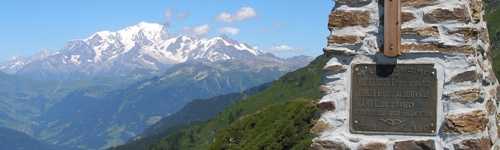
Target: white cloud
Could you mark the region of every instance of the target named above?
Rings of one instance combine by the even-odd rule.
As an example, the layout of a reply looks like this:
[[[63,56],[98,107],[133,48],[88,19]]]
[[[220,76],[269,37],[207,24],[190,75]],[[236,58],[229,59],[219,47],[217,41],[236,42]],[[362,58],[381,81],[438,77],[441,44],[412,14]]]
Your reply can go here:
[[[217,20],[225,22],[232,22],[233,20],[233,19],[232,15],[226,12],[223,12],[217,16]]]
[[[181,11],[173,11],[175,10],[168,8],[170,9],[166,9],[164,13],[165,24],[170,25],[172,22],[177,21],[183,20],[189,17],[190,15],[190,13],[189,12]]]
[[[210,26],[206,24],[204,25],[198,26],[194,28],[193,29],[194,33],[199,35],[203,35],[208,33],[210,29]]]
[[[224,34],[235,35],[239,34],[240,30],[239,28],[231,27],[222,27],[224,28],[220,28],[219,31],[220,33]]]
[[[235,19],[238,20],[243,20],[252,18],[257,16],[257,14],[255,10],[251,7],[244,7],[242,8],[237,12],[236,17]]]
[[[304,55],[306,51],[302,48],[300,48],[286,44],[278,44],[271,47],[265,49],[264,51],[268,53],[271,53],[277,56],[284,58],[292,57],[293,56]]]
[[[171,24],[173,16],[173,13],[171,9],[168,9],[164,12],[165,24],[168,26]]]
[[[183,20],[189,17],[190,15],[190,13],[188,12],[179,12],[176,16],[177,19],[182,20]]]
[[[184,33],[189,35],[196,36],[202,36],[206,34],[210,31],[210,26],[207,24],[203,24],[205,25],[202,25],[194,27],[185,27],[184,29]]]
[[[295,51],[299,49],[293,47],[289,45],[283,44],[280,45],[277,45],[272,47],[270,50],[276,52],[282,52],[291,51]]]
[[[251,7],[243,7],[233,14],[227,12],[223,12],[217,16],[217,20],[230,23],[231,22],[238,21],[242,21],[256,17],[257,15],[256,11]]]
[[[173,11],[171,9],[167,9],[164,14],[165,19],[168,21],[170,21],[172,19],[173,15]]]

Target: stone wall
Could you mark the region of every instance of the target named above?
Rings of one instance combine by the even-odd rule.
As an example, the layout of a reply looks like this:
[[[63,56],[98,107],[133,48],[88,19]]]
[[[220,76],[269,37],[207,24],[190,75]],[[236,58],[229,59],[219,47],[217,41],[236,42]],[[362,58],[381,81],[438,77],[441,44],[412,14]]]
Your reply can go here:
[[[498,145],[497,120],[497,91],[498,83],[491,66],[491,57],[489,40],[486,23],[483,19],[483,2],[479,0],[401,0],[402,6],[402,50],[404,54],[395,60],[387,59],[380,53],[383,41],[383,1],[369,0],[337,0],[336,5],[329,17],[328,27],[331,32],[325,52],[332,57],[325,67],[325,83],[320,89],[326,94],[320,102],[320,106],[325,106],[321,117],[312,131],[318,135],[311,147],[315,149],[328,149],[341,150],[345,149],[376,150],[392,149],[397,150],[419,149],[480,150],[499,149]],[[351,68],[353,64],[368,63],[379,63],[387,61],[396,61],[401,64],[432,63],[437,71],[438,85],[438,105],[437,126],[438,134],[434,136],[376,135],[352,134],[349,129],[349,108],[351,88],[350,82]]]

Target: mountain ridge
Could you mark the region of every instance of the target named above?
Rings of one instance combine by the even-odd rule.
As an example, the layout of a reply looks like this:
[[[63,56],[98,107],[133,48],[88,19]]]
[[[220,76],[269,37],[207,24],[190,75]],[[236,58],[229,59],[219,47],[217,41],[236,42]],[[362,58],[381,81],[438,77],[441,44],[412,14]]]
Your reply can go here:
[[[227,94],[213,97],[206,99],[202,99],[194,100],[186,105],[179,111],[160,120],[156,123],[149,127],[138,136],[128,142],[133,144],[118,146],[128,149],[139,149],[153,143],[158,142],[160,137],[167,135],[173,132],[178,128],[182,126],[186,126],[197,123],[205,121],[212,118],[219,113],[229,106],[240,100],[266,89],[271,84],[269,83],[240,92]],[[212,107],[205,107],[210,106]]]
[[[36,136],[47,141],[65,146],[78,145],[86,149],[100,149],[120,144],[136,136],[153,123],[162,118],[178,111],[186,104],[194,100],[242,91],[275,80],[287,72],[300,68],[307,59],[300,57],[285,59],[277,61],[270,56],[263,55],[255,59],[239,60],[240,59],[213,62],[201,61],[192,61],[175,65],[166,70],[162,75],[139,81],[129,85],[125,88],[109,92],[101,93],[102,89],[81,89],[71,93],[57,104],[52,107],[39,118],[40,124],[37,128]],[[86,131],[84,134],[79,131]],[[95,122],[99,124],[91,124]]]
[[[61,49],[55,52],[42,51],[35,55],[23,58],[17,57],[0,65],[0,71],[7,73],[27,76],[44,79],[49,78],[59,78],[67,76],[71,76],[74,78],[79,78],[101,76],[123,76],[131,75],[136,78],[145,77],[149,77],[159,74],[174,65],[191,61],[204,61],[213,62],[238,59],[241,60],[247,60],[257,58],[263,56],[271,57],[276,61],[285,60],[269,53],[265,53],[247,44],[231,39],[226,36],[219,36],[208,38],[191,37],[183,35],[170,35],[165,26],[155,23],[141,22],[136,25],[130,26],[114,32],[110,31],[99,31],[86,38],[70,41]]]
[[[329,59],[323,55],[318,57],[307,66],[287,74],[274,81],[268,86],[259,92],[246,97],[242,98],[229,106],[208,121],[196,122],[185,125],[178,126],[162,125],[166,128],[159,127],[155,127],[162,132],[168,127],[166,135],[155,135],[132,141],[124,145],[111,148],[119,150],[138,149],[193,149],[193,150],[214,148],[225,144],[224,142],[227,136],[233,137],[248,134],[254,137],[244,137],[248,140],[252,139],[259,142],[259,146],[279,146],[279,144],[269,145],[271,143],[277,143],[290,144],[295,143],[297,147],[309,145],[313,137],[308,132],[317,116],[318,110],[314,103],[322,95],[319,89],[322,79],[323,67]],[[272,132],[259,132],[251,131],[253,126],[258,127],[273,128]],[[262,124],[255,126],[254,122],[259,122],[258,119],[271,120],[266,124]],[[273,136],[276,134],[283,134],[287,132],[287,136]],[[230,131],[237,131],[246,132],[243,134],[235,133]],[[250,149],[260,149],[258,148],[252,148],[246,147]],[[263,136],[267,138],[256,138]],[[248,127],[242,129],[241,126]],[[150,133],[155,131],[147,131]]]

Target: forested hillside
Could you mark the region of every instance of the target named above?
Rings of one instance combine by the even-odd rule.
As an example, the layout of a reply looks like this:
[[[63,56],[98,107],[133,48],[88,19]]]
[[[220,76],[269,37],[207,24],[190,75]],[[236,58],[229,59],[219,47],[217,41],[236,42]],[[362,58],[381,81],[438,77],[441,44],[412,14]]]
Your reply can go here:
[[[315,103],[321,96],[319,89],[322,77],[322,68],[329,59],[324,56],[320,56],[308,66],[293,72],[287,74],[271,84],[270,87],[261,92],[247,98],[245,98],[232,105],[219,114],[214,118],[208,121],[187,126],[178,127],[174,127],[176,130],[161,138],[161,141],[141,148],[146,149],[191,149],[195,150],[202,149],[215,149],[236,147],[249,148],[261,148],[266,147],[280,149],[284,148],[289,149],[296,148],[301,149],[310,145],[313,136],[309,132],[315,119],[319,114]],[[130,146],[131,142],[128,146],[119,147],[115,149],[126,149],[135,146]]]
[[[240,93],[233,93],[214,97],[207,99],[200,99],[194,100],[188,104],[179,111],[162,119],[157,123],[150,127],[146,130],[139,136],[128,144],[120,146],[119,149],[146,149],[147,146],[156,143],[160,141],[162,137],[166,136],[174,132],[181,127],[186,126],[192,124],[203,122],[213,118],[222,111],[226,108],[230,106],[239,100],[245,99],[249,96],[253,95],[266,89],[271,84],[265,84],[263,85],[249,89]]]

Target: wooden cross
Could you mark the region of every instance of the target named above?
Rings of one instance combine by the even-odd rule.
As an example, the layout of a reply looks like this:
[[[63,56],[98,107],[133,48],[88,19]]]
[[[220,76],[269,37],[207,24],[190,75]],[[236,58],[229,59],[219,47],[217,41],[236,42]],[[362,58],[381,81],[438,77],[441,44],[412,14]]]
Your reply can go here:
[[[384,49],[383,51],[385,56],[390,57],[396,57],[400,55],[401,55],[401,11],[400,0],[385,0],[384,21]]]

